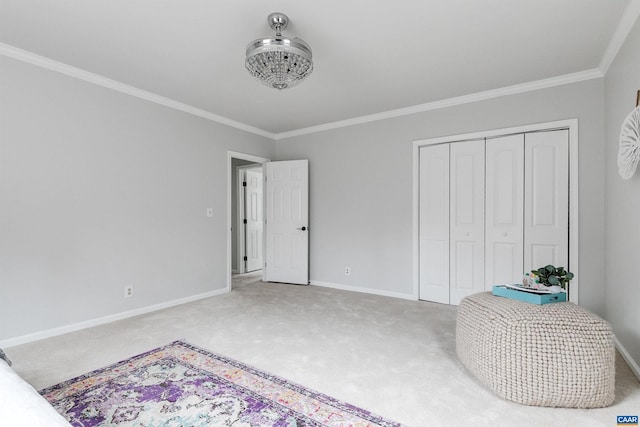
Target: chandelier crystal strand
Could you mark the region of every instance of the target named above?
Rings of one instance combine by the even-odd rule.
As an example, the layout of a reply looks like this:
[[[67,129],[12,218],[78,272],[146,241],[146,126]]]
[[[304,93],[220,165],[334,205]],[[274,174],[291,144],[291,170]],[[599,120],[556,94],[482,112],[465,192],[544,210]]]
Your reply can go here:
[[[247,45],[245,66],[249,73],[266,85],[280,90],[295,86],[301,82],[313,72],[312,50],[302,39],[296,38],[290,40],[281,36],[281,30],[285,29],[288,23],[286,15],[279,13],[272,13],[268,18],[271,28],[276,31],[275,37],[258,39]]]

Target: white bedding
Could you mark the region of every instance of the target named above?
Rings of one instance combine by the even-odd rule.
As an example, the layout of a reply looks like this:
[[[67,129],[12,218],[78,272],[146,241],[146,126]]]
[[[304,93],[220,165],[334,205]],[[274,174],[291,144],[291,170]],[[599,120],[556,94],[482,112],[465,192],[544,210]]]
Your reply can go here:
[[[19,427],[69,427],[70,425],[36,390],[19,376],[2,360],[0,360],[0,424],[4,426]]]

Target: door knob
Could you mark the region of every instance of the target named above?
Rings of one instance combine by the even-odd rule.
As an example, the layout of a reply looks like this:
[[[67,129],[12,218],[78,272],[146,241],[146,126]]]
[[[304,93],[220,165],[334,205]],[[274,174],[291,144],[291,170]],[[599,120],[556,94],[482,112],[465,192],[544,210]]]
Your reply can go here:
[[[307,228],[304,226],[300,228],[297,228],[297,229],[302,231],[306,231]]]

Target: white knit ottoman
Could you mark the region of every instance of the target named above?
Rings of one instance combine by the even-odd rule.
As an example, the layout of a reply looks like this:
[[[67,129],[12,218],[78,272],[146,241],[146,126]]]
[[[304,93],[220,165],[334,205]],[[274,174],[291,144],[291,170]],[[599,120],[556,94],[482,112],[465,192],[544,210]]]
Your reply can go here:
[[[456,351],[463,364],[485,385],[505,399],[528,405],[556,407],[593,408],[609,406],[614,402],[615,354],[613,334],[608,323],[597,316],[570,302],[537,305],[501,297],[486,292],[469,296],[462,301],[458,309],[456,331]]]

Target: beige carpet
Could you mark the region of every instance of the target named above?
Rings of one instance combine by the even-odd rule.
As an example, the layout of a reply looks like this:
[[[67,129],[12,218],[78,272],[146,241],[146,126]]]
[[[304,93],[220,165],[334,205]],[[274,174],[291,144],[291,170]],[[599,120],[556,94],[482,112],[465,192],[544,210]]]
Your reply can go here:
[[[423,302],[415,302],[318,287],[263,283],[256,274],[238,278],[231,293],[73,333],[6,349],[17,372],[38,389],[93,370],[181,338],[212,351],[228,356],[411,426],[616,426],[616,415],[640,415],[640,385],[622,359],[617,357],[616,398],[614,405],[608,408],[587,410],[529,407],[501,400],[478,383],[461,364],[455,354],[455,323],[456,307]]]

